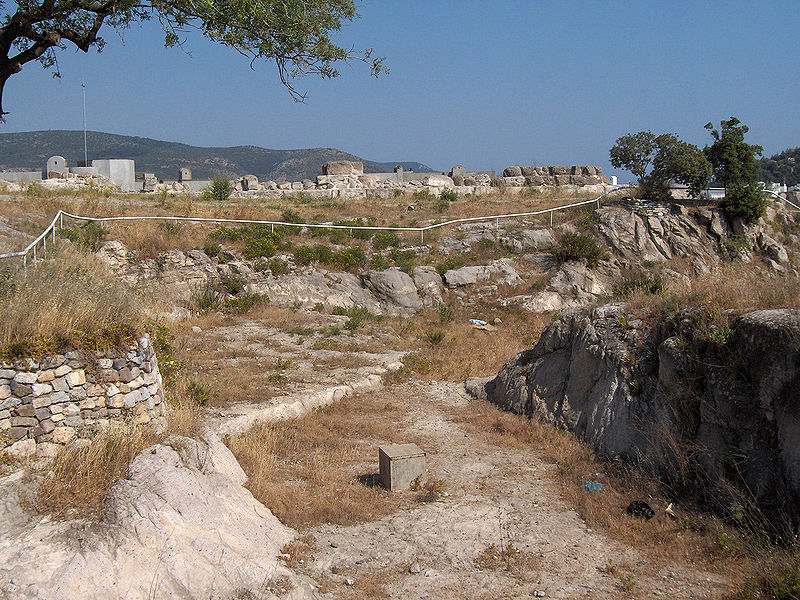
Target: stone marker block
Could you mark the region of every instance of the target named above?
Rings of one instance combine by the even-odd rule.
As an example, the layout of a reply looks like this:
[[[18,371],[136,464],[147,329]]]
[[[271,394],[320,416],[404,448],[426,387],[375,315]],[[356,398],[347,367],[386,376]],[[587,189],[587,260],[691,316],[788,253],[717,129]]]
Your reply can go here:
[[[392,491],[409,489],[412,483],[416,480],[419,485],[424,485],[426,476],[426,454],[416,444],[391,444],[379,447],[379,465],[381,482],[386,489]]]

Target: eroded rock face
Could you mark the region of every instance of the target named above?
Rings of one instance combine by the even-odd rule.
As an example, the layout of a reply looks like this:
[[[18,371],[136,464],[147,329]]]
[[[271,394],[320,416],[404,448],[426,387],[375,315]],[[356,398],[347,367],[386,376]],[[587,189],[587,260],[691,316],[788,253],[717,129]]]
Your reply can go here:
[[[249,590],[256,598],[272,576],[287,576],[295,582],[298,598],[311,597],[302,581],[284,567],[278,559],[282,546],[294,537],[294,532],[284,526],[242,486],[246,477],[231,453],[212,433],[206,431],[201,441],[174,437],[141,453],[133,461],[127,478],[118,482],[111,491],[100,522],[29,520],[11,496],[15,483],[6,481],[0,509],[0,598],[35,598],[45,600],[127,598],[133,600],[156,598],[232,598]],[[46,562],[30,561],[30,557],[47,557]]]
[[[726,490],[725,482],[733,482],[740,494],[748,494],[777,528],[796,523],[800,517],[800,341],[800,310],[762,310],[743,315],[715,337],[697,338],[695,332],[699,311],[680,312],[674,330],[654,326],[652,330],[626,312],[626,306],[612,303],[589,312],[572,311],[550,324],[534,348],[516,354],[486,386],[471,386],[486,393],[489,400],[509,411],[538,417],[570,431],[606,453],[649,465],[667,479],[700,484],[701,498],[723,511],[742,499]]]
[[[382,312],[393,316],[406,314],[413,314],[422,308],[422,302],[417,292],[414,280],[407,274],[396,267],[381,271],[369,271],[363,276],[363,281],[367,289],[371,291],[381,304]]]

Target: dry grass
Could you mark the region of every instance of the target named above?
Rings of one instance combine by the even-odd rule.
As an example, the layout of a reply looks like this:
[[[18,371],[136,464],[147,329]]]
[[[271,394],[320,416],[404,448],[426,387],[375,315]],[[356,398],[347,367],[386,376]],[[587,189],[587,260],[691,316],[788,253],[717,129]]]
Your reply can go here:
[[[764,598],[795,599],[800,591],[800,556],[794,549],[773,547],[761,537],[729,526],[714,517],[672,502],[660,484],[638,469],[605,459],[570,434],[543,423],[503,411],[485,401],[472,401],[465,410],[453,411],[452,420],[465,424],[469,433],[501,448],[532,448],[544,461],[553,465],[551,472],[567,505],[575,508],[588,525],[631,547],[645,549],[652,560],[648,572],[679,563],[694,564],[713,569],[730,580],[734,589],[740,590],[728,597],[732,600]],[[657,514],[650,520],[629,517],[625,511],[631,500],[645,500]],[[602,492],[588,492],[583,485],[586,480],[600,482],[604,488]],[[621,585],[629,588],[634,581],[619,572]],[[672,503],[672,517],[664,511]],[[770,564],[770,569],[763,570],[763,564]]]
[[[493,375],[514,354],[524,348],[533,346],[550,319],[549,315],[525,313],[521,311],[494,306],[485,306],[471,309],[453,309],[453,321],[441,323],[438,311],[426,311],[406,320],[391,321],[392,327],[408,342],[417,341],[415,345],[418,349],[405,357],[402,361],[408,370],[424,377],[437,378],[454,381],[462,381],[468,377]],[[478,318],[490,322],[496,317],[500,317],[503,322],[491,331],[477,329],[468,323],[469,318]],[[440,343],[424,343],[427,332],[442,331],[445,335]],[[400,373],[394,377],[402,377]]]
[[[691,279],[690,285],[674,285],[663,294],[648,295],[638,291],[630,295],[627,299],[632,309],[644,312],[673,312],[682,308],[693,307],[703,307],[711,313],[717,313],[729,309],[741,312],[758,309],[781,308],[800,308],[800,279],[790,276],[784,277],[766,274],[755,269],[753,265],[742,263],[723,263],[717,271],[707,275]]]
[[[107,496],[114,483],[125,476],[132,460],[139,452],[155,443],[160,439],[151,428],[144,426],[137,427],[114,423],[94,438],[87,447],[66,447],[59,452],[50,465],[50,473],[39,485],[34,505],[39,512],[61,519],[72,518],[94,518],[98,517]]]
[[[72,251],[68,246],[62,246],[54,258],[43,261],[35,269],[30,267],[26,278],[19,271],[3,286],[5,293],[0,304],[0,346],[9,354],[54,350],[63,345],[70,344],[92,348],[106,342],[111,346],[118,345],[144,329],[144,315],[142,303],[133,290],[118,280],[95,258]]]
[[[494,543],[487,546],[476,558],[474,562],[477,569],[484,570],[503,570],[516,577],[524,577],[528,579],[534,577],[542,562],[541,557],[533,553],[516,548],[511,541],[499,549]]]
[[[324,523],[347,525],[371,521],[395,511],[404,502],[411,502],[410,498],[402,494],[394,494],[373,486],[378,444],[389,442],[408,442],[401,428],[396,427],[397,415],[401,409],[389,401],[369,396],[347,397],[332,405],[292,421],[258,425],[241,435],[226,441],[248,476],[248,489],[284,523],[294,528],[305,529]]]
[[[290,569],[297,569],[303,565],[307,565],[312,557],[314,552],[318,549],[316,539],[312,534],[308,534],[291,541],[284,545],[281,550],[281,559]]]

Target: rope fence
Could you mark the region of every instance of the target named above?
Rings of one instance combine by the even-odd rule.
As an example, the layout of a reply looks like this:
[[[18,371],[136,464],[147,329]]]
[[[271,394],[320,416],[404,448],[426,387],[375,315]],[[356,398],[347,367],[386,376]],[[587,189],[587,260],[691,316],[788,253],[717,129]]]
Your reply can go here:
[[[454,219],[439,223],[416,227],[368,226],[341,225],[318,223],[295,223],[273,220],[253,220],[203,217],[163,216],[128,216],[94,217],[78,215],[59,210],[47,228],[23,249],[15,252],[0,254],[0,259],[23,257],[23,268],[27,271],[28,256],[30,255],[35,266],[37,259],[37,247],[42,246],[42,252],[46,252],[48,236],[55,243],[57,229],[63,229],[63,218],[67,217],[75,220],[92,221],[102,223],[117,221],[144,221],[149,220],[203,223],[270,225],[273,232],[275,226],[285,226],[302,228],[346,229],[351,231],[356,230],[415,232],[420,233],[420,240],[423,244],[425,232],[444,227],[473,222],[494,221],[497,229],[499,229],[501,219],[509,219],[549,214],[551,227],[553,223],[553,214],[558,211],[595,204],[600,208],[600,201],[614,193],[636,186],[625,186],[610,190],[595,198],[535,211],[520,212]],[[800,207],[779,194],[765,189],[765,193],[785,202],[799,211]]]

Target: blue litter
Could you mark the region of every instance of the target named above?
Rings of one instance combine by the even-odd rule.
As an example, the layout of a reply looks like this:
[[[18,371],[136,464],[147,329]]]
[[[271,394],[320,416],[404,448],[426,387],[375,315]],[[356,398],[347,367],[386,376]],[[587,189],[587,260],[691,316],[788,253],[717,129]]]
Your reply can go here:
[[[470,319],[469,322],[472,325],[486,326],[487,322],[482,320],[476,319]]]
[[[588,480],[584,480],[584,485],[585,489],[589,492],[603,492],[604,488],[603,484],[593,481]]]

